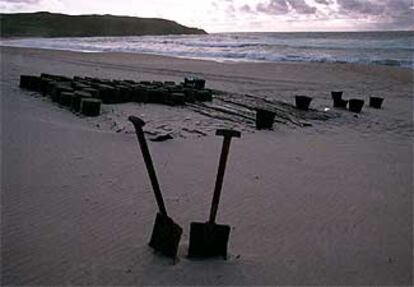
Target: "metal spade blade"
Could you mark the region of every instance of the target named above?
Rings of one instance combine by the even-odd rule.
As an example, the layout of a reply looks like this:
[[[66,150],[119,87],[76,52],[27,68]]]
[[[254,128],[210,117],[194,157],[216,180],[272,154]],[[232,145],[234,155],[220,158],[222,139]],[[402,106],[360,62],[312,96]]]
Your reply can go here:
[[[166,256],[174,258],[177,256],[178,247],[182,232],[182,228],[177,224],[168,216],[167,212],[157,178],[155,170],[144,134],[142,127],[145,125],[145,122],[137,117],[131,116],[127,119],[132,122],[135,128],[138,140],[145,163],[150,179],[159,210],[157,214],[154,226],[149,245],[153,248]]]
[[[230,226],[217,224],[215,222],[220,196],[228,154],[232,137],[240,137],[242,133],[232,130],[217,130],[216,135],[224,136],[223,146],[222,149],[217,176],[212,204],[210,212],[210,218],[208,222],[204,223],[196,222],[192,222],[190,226],[190,239],[188,256],[200,258],[222,256],[225,260],[227,257],[227,249],[230,231]]]
[[[179,243],[182,233],[182,228],[177,224],[169,217],[158,212],[155,221],[153,230],[149,244],[150,247],[166,256],[174,258],[178,255],[177,254]]]

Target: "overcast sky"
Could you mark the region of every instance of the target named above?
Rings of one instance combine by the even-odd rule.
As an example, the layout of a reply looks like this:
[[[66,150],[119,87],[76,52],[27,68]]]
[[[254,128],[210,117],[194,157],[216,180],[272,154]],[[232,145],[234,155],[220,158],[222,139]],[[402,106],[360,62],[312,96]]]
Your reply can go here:
[[[48,11],[72,14],[106,14],[164,18],[176,21],[184,25],[202,28],[209,32],[262,31],[332,31],[355,30],[414,30],[414,0],[0,0],[0,10],[7,13],[16,12]]]

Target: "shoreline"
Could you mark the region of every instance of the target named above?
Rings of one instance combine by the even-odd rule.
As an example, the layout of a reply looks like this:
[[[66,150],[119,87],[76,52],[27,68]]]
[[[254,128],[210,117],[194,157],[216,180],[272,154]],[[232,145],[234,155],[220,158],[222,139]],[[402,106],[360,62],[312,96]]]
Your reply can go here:
[[[65,52],[85,54],[101,54],[116,55],[120,54],[148,56],[171,58],[178,59],[200,61],[205,61],[217,63],[230,64],[274,64],[278,65],[289,64],[300,64],[331,65],[349,65],[359,67],[377,67],[390,68],[401,69],[405,70],[410,71],[414,74],[414,67],[407,67],[396,65],[370,64],[360,63],[341,62],[339,61],[335,62],[301,61],[291,61],[287,60],[283,61],[275,61],[243,59],[238,60],[236,59],[218,59],[205,57],[193,57],[173,55],[167,55],[152,53],[144,53],[122,52],[91,51],[86,51],[58,49],[45,48],[23,47],[0,45],[0,49],[5,48],[16,49],[20,49],[39,50]],[[49,39],[47,38],[22,38],[25,39]]]
[[[67,50],[61,50],[42,48],[16,47],[10,46],[0,46],[0,51],[8,52],[14,50],[18,50],[41,54],[48,54],[52,53],[56,56],[60,55],[63,56],[67,55],[90,56],[95,57],[100,60],[104,59],[108,56],[114,56],[120,59],[124,58],[135,58],[138,60],[144,60],[144,63],[162,59],[169,60],[176,62],[181,61],[190,63],[194,62],[224,65],[230,65],[251,66],[255,65],[267,67],[272,66],[305,66],[324,67],[328,69],[345,68],[340,70],[359,70],[363,73],[370,72],[376,72],[380,73],[385,72],[395,73],[402,78],[403,82],[410,82],[414,83],[414,70],[410,68],[397,66],[374,65],[354,63],[304,62],[287,61],[285,62],[252,62],[224,61],[222,62],[209,59],[189,58],[164,55],[137,53],[111,52],[83,52]]]

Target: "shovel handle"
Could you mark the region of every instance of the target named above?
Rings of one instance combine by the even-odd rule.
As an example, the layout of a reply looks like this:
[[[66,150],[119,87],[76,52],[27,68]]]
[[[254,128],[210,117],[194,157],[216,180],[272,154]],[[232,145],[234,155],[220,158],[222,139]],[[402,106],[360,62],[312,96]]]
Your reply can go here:
[[[224,130],[220,129],[216,131],[216,135],[224,136],[221,154],[220,157],[214,192],[210,213],[209,223],[215,223],[220,197],[224,177],[225,169],[226,165],[232,137],[239,137],[241,136],[240,132],[232,130]]]
[[[155,196],[159,210],[162,215],[168,216],[166,208],[163,199],[159,184],[157,179],[155,170],[149,150],[144,134],[142,127],[146,124],[142,119],[134,116],[129,116],[128,120],[131,121],[135,128],[138,140],[144,160],[149,176]]]

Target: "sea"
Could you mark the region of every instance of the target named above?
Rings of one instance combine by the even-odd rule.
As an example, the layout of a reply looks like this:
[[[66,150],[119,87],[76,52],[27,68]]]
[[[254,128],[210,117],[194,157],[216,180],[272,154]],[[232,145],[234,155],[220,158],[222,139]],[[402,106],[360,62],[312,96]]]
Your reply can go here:
[[[338,63],[358,63],[372,65],[400,66],[414,69],[414,31],[389,31],[385,32],[305,32],[283,33],[278,32],[256,33],[216,33],[205,35],[177,35],[155,36],[105,37],[48,38],[31,38],[9,39],[2,38],[0,42],[1,46],[27,47],[75,51],[91,53],[110,52],[140,53],[171,56],[196,59],[203,59],[221,62],[231,61],[242,62],[305,62]]]

